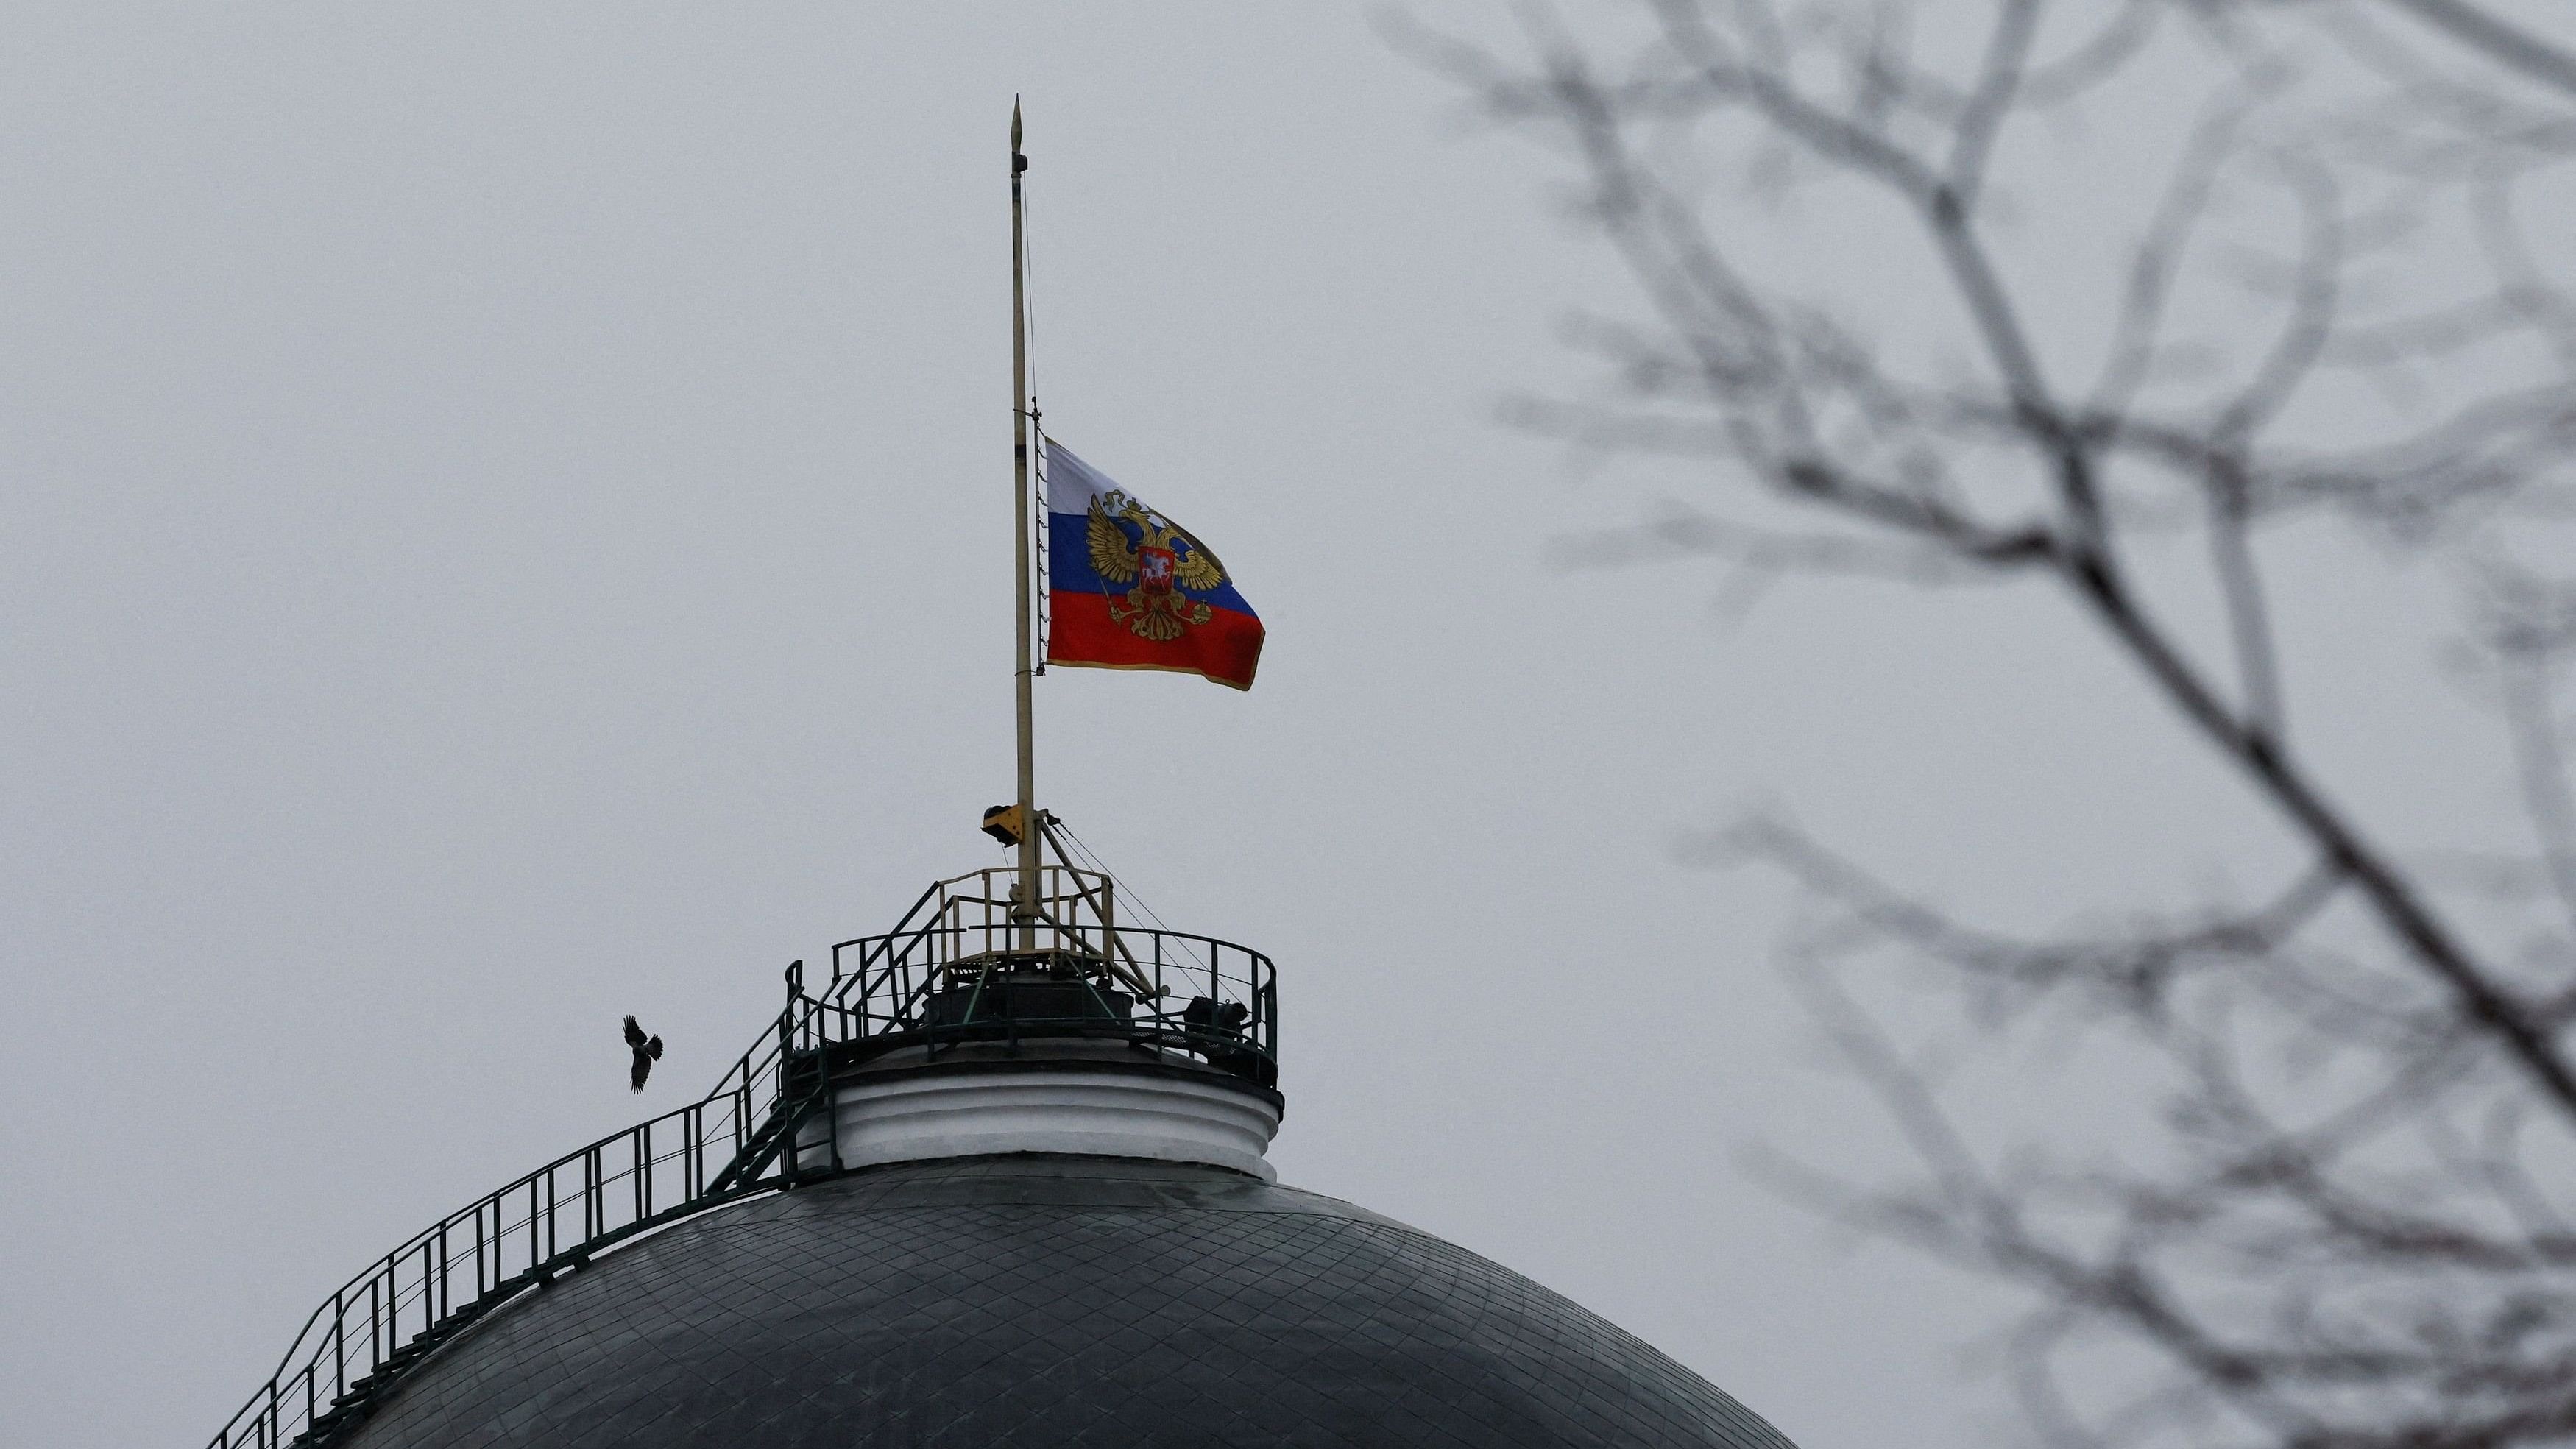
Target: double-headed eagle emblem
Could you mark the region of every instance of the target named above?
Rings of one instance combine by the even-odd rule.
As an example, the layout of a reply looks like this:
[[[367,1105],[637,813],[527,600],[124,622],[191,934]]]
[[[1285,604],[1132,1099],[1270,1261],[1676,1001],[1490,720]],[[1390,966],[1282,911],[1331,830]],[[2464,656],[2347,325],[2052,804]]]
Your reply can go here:
[[[1193,536],[1150,511],[1119,489],[1093,497],[1088,514],[1088,546],[1091,566],[1107,584],[1135,584],[1121,599],[1112,598],[1108,606],[1113,620],[1127,624],[1132,633],[1153,642],[1169,641],[1212,618],[1210,607],[1188,597],[1186,592],[1205,592],[1223,586],[1227,577],[1219,561]],[[1132,544],[1124,524],[1133,524],[1138,534]]]

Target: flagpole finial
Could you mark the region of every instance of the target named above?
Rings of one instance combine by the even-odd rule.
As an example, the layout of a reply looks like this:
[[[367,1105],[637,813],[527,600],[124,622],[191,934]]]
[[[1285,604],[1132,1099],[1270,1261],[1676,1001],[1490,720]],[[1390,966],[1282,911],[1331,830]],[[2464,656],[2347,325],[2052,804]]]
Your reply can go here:
[[[1027,159],[1021,152],[1023,131],[1020,98],[1015,95],[1012,116],[1010,137],[1014,176],[1027,168]]]

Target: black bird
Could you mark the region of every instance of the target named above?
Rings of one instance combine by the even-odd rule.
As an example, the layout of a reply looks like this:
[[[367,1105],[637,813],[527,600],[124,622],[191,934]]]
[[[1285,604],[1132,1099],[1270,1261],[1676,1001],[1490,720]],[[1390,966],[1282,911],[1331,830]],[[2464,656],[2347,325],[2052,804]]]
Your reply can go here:
[[[633,1053],[630,1081],[631,1091],[638,1094],[643,1090],[654,1061],[663,1055],[663,1041],[658,1035],[648,1037],[631,1014],[624,1018],[624,1038]]]

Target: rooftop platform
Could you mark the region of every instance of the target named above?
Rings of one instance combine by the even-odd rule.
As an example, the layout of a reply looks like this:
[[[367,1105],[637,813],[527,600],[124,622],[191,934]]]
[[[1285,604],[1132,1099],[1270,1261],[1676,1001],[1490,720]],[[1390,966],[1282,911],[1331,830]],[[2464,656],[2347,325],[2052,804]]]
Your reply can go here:
[[[1123,920],[1112,878],[1059,863],[1044,866],[1028,908],[1014,910],[1010,870],[980,870],[932,884],[891,931],[835,944],[828,978],[810,985],[801,962],[788,970],[786,1000],[774,1023],[702,1098],[567,1154],[434,1222],[342,1284],[302,1325],[275,1372],[210,1442],[210,1449],[315,1449],[346,1442],[461,1335],[561,1280],[701,1214],[897,1162],[1028,1153],[1155,1160],[1255,1181],[1273,1176],[1261,1156],[1280,1120],[1276,977],[1268,957],[1232,942]]]

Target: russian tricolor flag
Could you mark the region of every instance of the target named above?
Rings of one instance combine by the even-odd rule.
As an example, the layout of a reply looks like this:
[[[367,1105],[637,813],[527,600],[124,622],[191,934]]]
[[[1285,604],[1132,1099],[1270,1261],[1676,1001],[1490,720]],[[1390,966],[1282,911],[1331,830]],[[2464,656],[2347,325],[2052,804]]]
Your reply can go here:
[[[1046,566],[1050,622],[1045,658],[1052,665],[1185,671],[1240,690],[1250,688],[1264,636],[1263,627],[1216,556],[1188,532],[1157,513],[1049,438],[1042,443],[1049,529]]]

